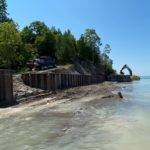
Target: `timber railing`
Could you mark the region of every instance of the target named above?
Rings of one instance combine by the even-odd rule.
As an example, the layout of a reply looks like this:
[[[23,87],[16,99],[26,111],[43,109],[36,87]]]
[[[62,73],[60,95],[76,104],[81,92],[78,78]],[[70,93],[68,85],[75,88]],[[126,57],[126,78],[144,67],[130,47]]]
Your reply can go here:
[[[104,76],[96,75],[88,75],[70,74],[63,74],[45,73],[24,73],[26,74],[22,74],[22,78],[25,84],[30,86],[34,88],[39,88],[45,90],[51,91],[52,90],[63,89],[73,87],[88,85],[93,84],[100,83],[104,81]]]

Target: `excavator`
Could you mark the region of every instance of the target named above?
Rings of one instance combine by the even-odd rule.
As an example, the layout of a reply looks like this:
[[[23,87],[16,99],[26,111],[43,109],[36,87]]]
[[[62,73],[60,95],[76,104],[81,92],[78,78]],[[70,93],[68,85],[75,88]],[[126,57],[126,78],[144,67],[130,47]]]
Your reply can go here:
[[[128,65],[126,64],[125,64],[120,71],[120,74],[114,75],[109,76],[108,79],[110,81],[125,82],[130,82],[134,80],[139,80],[140,78],[139,77],[134,75],[134,77],[132,71]],[[127,69],[129,71],[129,75],[125,75],[124,71],[123,73],[124,69]],[[122,97],[121,94],[120,97]]]
[[[132,71],[128,65],[126,64],[125,64],[120,71],[120,74],[123,75],[124,75],[124,74],[123,70],[126,69],[129,71],[130,76],[132,76]]]

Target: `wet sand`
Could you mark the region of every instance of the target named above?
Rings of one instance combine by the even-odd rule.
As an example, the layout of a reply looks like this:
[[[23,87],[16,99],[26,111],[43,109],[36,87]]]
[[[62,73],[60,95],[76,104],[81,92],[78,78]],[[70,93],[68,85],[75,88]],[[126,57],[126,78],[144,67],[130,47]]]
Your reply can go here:
[[[144,81],[143,81],[126,84],[118,84],[109,82],[105,82],[101,84],[80,87],[49,93],[49,95],[31,99],[13,107],[0,110],[0,149],[23,150],[42,150],[40,149],[49,150],[49,149],[56,150],[111,150],[127,150],[149,150],[150,144],[150,127],[149,129],[150,121],[149,117],[150,111],[150,103],[149,101],[150,97],[149,93],[150,81]],[[118,90],[123,93],[124,98],[120,99],[118,95]]]
[[[18,105],[7,108],[0,108],[0,118],[11,117],[9,116],[15,115],[26,109],[37,109],[41,110],[48,107],[53,107],[59,105],[57,104],[66,103],[73,103],[74,101],[83,102],[90,102],[94,103],[94,101],[99,102],[99,104],[104,105],[107,103],[105,102],[116,100],[120,100],[120,99],[117,93],[115,94],[112,92],[119,89],[120,88],[118,84],[113,82],[106,82],[102,83],[93,85],[77,87],[64,90],[60,90],[55,92],[51,92],[48,94],[44,95],[39,95],[38,97],[34,97],[27,99],[24,101],[20,102],[20,104]]]

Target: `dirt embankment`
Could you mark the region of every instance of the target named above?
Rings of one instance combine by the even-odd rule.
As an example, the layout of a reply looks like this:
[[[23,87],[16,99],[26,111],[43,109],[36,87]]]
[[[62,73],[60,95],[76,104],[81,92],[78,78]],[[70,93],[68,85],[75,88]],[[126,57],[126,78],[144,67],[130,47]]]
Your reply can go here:
[[[46,91],[39,89],[30,87],[24,84],[22,78],[21,80],[21,75],[14,75],[13,78],[13,83],[14,95],[17,101],[21,101],[23,99],[27,100],[29,96],[30,97],[34,97],[33,98],[39,95],[40,98],[40,95],[50,95],[55,94],[56,97],[57,95],[57,99],[70,98],[73,96],[75,98],[80,98],[84,96],[93,95],[97,95],[101,94],[106,95],[104,94],[109,93],[116,88],[116,83],[110,82],[105,82],[100,84],[94,85],[92,85],[80,87],[71,88],[66,90],[59,90],[55,92],[50,92],[46,94],[46,92]]]
[[[80,62],[82,63],[77,63],[73,65],[58,66],[55,68],[47,70],[39,71],[37,72],[44,73],[51,73],[72,74],[78,74],[95,75],[99,75],[103,74],[103,72],[102,70],[95,67],[92,63],[88,62]],[[40,89],[32,88],[24,84],[22,79],[21,78],[21,74],[17,74],[19,75],[13,75],[13,82],[14,96],[16,100],[21,100],[22,98],[26,98],[31,96],[35,96],[47,92]]]
[[[30,96],[33,96],[44,93],[44,91],[40,89],[33,88],[26,85],[24,83],[21,77],[21,74],[17,75],[13,75],[13,90],[14,98],[17,100],[21,99],[26,97],[26,98]]]
[[[38,105],[43,105],[55,102],[68,101],[79,101],[83,99],[98,99],[102,101],[108,99],[119,99],[119,97],[117,93],[115,94],[111,91],[115,91],[119,89],[120,88],[116,83],[110,82],[105,82],[103,83],[92,85],[76,87],[64,90],[60,90],[53,92],[47,93],[49,94],[43,95],[41,94],[40,96],[31,98],[32,99],[27,99],[20,104],[24,104],[31,103],[31,105],[35,103]]]
[[[55,94],[57,98],[58,99],[62,99],[66,98],[73,99],[78,99],[84,97],[90,97],[90,96],[102,98],[102,99],[107,98],[114,97],[115,95],[111,92],[118,89],[118,87],[116,83],[110,82],[105,82],[103,83],[97,84],[85,86],[76,87],[74,88],[68,89],[61,91],[56,92]]]
[[[86,61],[87,62],[83,61],[82,62],[78,63],[80,62],[76,62],[75,64],[64,65],[62,66],[58,66],[55,68],[43,71],[39,71],[42,72],[56,73],[67,74],[76,74],[91,75],[99,75],[103,74],[104,76],[104,70],[102,68],[98,68],[90,62]]]

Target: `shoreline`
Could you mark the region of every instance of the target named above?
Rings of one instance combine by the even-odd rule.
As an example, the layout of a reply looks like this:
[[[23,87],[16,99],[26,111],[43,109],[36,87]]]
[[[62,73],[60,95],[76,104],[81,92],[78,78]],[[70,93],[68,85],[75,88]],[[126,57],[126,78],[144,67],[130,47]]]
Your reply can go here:
[[[118,100],[120,101],[120,99],[117,93],[118,92],[114,93],[113,91],[119,91],[121,88],[118,83],[112,82],[103,82],[103,83],[85,86],[76,87],[68,89],[55,91],[56,92],[51,92],[44,95],[40,95],[37,97],[30,98],[27,100],[21,102],[17,105],[7,108],[0,108],[0,118],[6,118],[11,116],[16,115],[23,111],[27,109],[36,109],[41,110],[47,108],[51,108],[60,104],[71,103],[77,102],[81,103],[98,101],[102,105],[106,104],[106,102]]]

